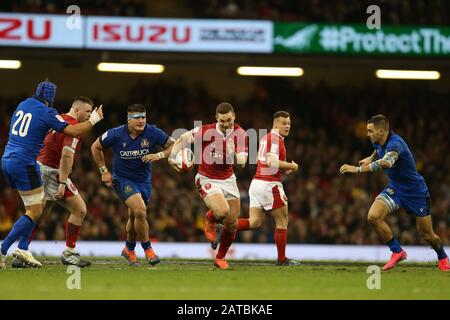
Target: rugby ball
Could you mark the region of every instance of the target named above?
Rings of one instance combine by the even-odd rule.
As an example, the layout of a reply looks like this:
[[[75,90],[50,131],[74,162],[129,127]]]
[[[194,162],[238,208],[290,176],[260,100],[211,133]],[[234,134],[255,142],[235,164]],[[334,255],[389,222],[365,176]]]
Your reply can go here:
[[[176,157],[176,165],[180,170],[184,172],[188,172],[192,170],[194,166],[194,154],[191,149],[183,147],[177,154]]]

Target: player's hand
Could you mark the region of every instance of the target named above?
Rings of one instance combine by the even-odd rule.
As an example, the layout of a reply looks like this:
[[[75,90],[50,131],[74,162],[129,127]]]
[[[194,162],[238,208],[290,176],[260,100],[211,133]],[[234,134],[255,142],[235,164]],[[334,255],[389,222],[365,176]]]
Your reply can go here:
[[[158,154],[149,154],[142,157],[142,160],[144,163],[153,162],[157,161],[161,159]]]
[[[100,105],[100,107],[95,108],[92,112],[90,117],[88,121],[90,121],[93,127],[96,123],[97,123],[102,120],[104,116],[103,117],[102,105]]]
[[[372,161],[371,157],[368,157],[359,161],[359,166],[367,165],[371,163]]]
[[[168,162],[171,167],[176,171],[180,173],[182,172],[178,167],[176,164],[175,160],[175,156],[174,156],[171,154],[168,158]]]
[[[293,161],[291,161],[291,164],[292,168],[288,170],[292,170],[294,172],[298,170],[298,164]]]
[[[351,165],[345,164],[341,166],[340,170],[340,174],[349,173],[356,173],[356,167]]]
[[[105,172],[101,177],[102,181],[106,186],[111,187],[112,187],[113,183],[112,185],[112,176],[110,172]]]
[[[57,193],[54,193],[53,196],[56,200],[59,200],[63,198],[65,193],[66,185],[60,183],[58,189]]]

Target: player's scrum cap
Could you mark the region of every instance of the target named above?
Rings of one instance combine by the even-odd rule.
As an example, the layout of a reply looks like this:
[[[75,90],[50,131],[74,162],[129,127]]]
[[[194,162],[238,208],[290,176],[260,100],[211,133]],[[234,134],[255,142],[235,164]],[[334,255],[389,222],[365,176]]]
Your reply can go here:
[[[51,105],[52,107],[56,94],[56,90],[57,86],[53,83],[49,81],[43,81],[37,86],[36,95],[37,96],[42,98],[48,102],[50,107]]]

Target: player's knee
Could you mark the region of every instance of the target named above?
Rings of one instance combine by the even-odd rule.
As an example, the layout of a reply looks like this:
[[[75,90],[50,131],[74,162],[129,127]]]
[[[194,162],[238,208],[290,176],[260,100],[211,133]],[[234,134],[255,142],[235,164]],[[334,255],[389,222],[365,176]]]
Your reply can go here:
[[[133,212],[135,220],[141,221],[146,219],[147,213],[145,209],[144,208],[141,208],[133,210]]]
[[[225,217],[229,215],[230,210],[229,206],[222,206],[224,207],[219,207],[214,210],[214,213],[216,217],[220,219]]]
[[[262,226],[263,220],[261,219],[250,218],[249,220],[249,224],[251,229],[258,228],[260,228]]]
[[[375,224],[379,223],[382,219],[381,220],[381,216],[378,212],[374,211],[369,211],[367,218],[368,222],[371,224]]]

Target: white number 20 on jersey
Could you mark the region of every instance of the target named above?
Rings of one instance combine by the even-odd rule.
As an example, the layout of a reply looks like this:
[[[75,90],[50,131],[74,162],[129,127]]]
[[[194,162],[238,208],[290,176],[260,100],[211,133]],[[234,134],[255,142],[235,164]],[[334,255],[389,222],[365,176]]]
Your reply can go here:
[[[20,137],[24,137],[27,135],[30,124],[32,118],[32,114],[27,112],[24,116],[24,112],[20,109],[16,114],[17,118],[18,117],[13,126],[11,132],[14,135],[19,135]],[[17,127],[20,123],[19,129],[17,132]]]

